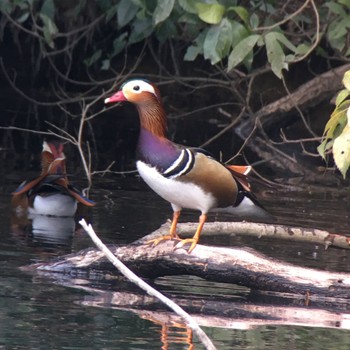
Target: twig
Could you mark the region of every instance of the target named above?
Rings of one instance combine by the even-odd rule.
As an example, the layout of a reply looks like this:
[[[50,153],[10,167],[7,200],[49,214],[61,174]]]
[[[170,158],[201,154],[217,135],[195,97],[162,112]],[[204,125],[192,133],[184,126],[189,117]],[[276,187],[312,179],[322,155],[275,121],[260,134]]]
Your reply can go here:
[[[245,110],[245,108],[243,108],[239,115],[229,124],[223,129],[211,138],[201,145],[200,146],[200,147],[204,147],[206,146],[218,138],[226,132],[234,127],[240,120],[244,114]]]
[[[180,316],[187,322],[189,327],[196,333],[199,339],[207,349],[212,350],[216,350],[216,348],[204,331],[200,328],[196,321],[186,312],[180,307],[170,299],[166,297],[158,291],[149,285],[140,278],[135,274],[128,268],[106,247],[96,234],[90,223],[88,226],[86,222],[83,218],[79,223],[89,235],[92,240],[97,247],[102,251],[108,260],[127,278],[132,282],[145,291],[150,295],[155,297],[158,299]]]

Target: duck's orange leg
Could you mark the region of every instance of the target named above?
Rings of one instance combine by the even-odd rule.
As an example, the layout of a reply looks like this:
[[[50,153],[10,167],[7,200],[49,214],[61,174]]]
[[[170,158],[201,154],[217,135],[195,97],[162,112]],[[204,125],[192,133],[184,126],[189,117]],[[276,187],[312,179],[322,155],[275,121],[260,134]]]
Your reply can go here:
[[[184,239],[183,239],[178,243],[176,247],[178,248],[182,247],[187,243],[191,243],[191,245],[188,251],[188,253],[191,253],[196,246],[199,240],[200,235],[207,218],[207,216],[206,214],[202,214],[199,219],[199,223],[195,234],[192,238]]]
[[[169,233],[170,234],[162,236],[156,239],[154,239],[147,241],[147,244],[151,244],[154,246],[158,245],[161,241],[175,239],[179,239],[179,237],[176,232],[176,229],[179,217],[180,217],[181,211],[174,211],[173,213],[173,217]]]

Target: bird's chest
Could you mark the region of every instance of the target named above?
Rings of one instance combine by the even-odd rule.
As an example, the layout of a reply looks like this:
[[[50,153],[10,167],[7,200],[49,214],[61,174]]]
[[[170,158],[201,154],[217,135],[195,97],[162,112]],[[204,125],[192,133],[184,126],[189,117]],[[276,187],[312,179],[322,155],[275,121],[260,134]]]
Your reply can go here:
[[[192,183],[179,181],[171,178],[167,178],[160,174],[156,168],[147,164],[140,160],[137,163],[137,168],[141,177],[156,193],[166,200],[170,202],[175,210],[179,210],[182,208],[186,208],[200,210],[205,213],[216,206],[216,199],[212,194],[205,191],[199,186]]]
[[[157,168],[161,172],[167,169],[179,156],[181,152],[175,145],[165,138],[161,138],[156,136],[147,130],[141,129],[139,140],[137,148],[137,159],[149,165]]]
[[[77,208],[77,202],[72,197],[62,194],[58,193],[56,194],[52,194],[47,196],[41,195],[36,195],[33,202],[33,208],[29,208],[29,212],[35,214],[55,216],[74,216],[75,212]]]

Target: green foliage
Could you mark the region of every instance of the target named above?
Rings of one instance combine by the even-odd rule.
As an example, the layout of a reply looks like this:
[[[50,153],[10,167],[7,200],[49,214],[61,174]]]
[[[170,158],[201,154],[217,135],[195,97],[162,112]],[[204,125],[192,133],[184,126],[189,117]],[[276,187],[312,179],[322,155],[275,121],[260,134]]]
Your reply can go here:
[[[192,61],[201,56],[212,64],[221,64],[229,71],[239,68],[243,65],[247,70],[251,70],[257,52],[265,52],[266,61],[258,64],[267,63],[275,75],[281,79],[284,71],[288,69],[290,64],[304,58],[316,47],[315,42],[323,36],[329,45],[341,56],[346,57],[350,56],[350,49],[348,43],[350,39],[350,0],[323,0],[317,4],[317,17],[314,8],[310,5],[299,11],[304,2],[294,2],[293,6],[272,0],[258,1],[197,0],[101,0],[94,2],[83,0],[1,0],[0,10],[11,16],[13,20],[27,28],[33,28],[33,32],[47,50],[58,50],[58,38],[67,37],[70,31],[75,33],[78,26],[88,26],[94,19],[104,18],[90,29],[93,34],[99,32],[107,33],[111,39],[100,44],[96,44],[91,40],[87,46],[89,54],[84,61],[87,66],[99,64],[102,69],[110,69],[112,60],[132,44],[138,43],[152,36],[162,44],[169,40],[175,39],[183,42],[186,50],[182,59]],[[327,54],[327,48],[318,47],[318,53]],[[316,18],[320,18],[320,23],[316,23]],[[12,30],[19,30],[15,25]],[[5,26],[0,26],[3,31]]]
[[[336,99],[336,106],[330,117],[330,118],[325,127],[323,141],[318,147],[318,151],[323,158],[326,159],[326,153],[331,150],[333,154],[334,160],[336,165],[345,179],[350,164],[350,98],[350,71],[348,71],[344,74],[343,83],[345,89],[340,91]]]

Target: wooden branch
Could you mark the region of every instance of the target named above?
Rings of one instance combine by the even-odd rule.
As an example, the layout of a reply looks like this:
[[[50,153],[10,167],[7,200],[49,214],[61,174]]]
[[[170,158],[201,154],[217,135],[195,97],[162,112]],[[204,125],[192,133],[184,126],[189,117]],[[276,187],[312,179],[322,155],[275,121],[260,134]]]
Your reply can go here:
[[[291,94],[269,104],[265,106],[255,113],[253,117],[249,118],[245,123],[240,126],[240,136],[244,139],[247,137],[255,124],[255,120],[259,119],[264,129],[267,131],[269,127],[274,127],[281,122],[286,122],[286,115],[294,110],[296,105],[302,110],[313,107],[342,88],[342,79],[345,72],[350,69],[350,64],[346,64],[326,72],[320,75],[300,86]]]
[[[350,249],[350,237],[344,235],[333,233],[328,231],[310,228],[295,227],[283,225],[246,222],[207,222],[204,227],[201,236],[217,234],[236,235],[246,235],[259,238],[264,237],[270,237],[302,242],[309,242],[325,246],[326,250],[330,246],[346,249]],[[192,236],[195,231],[198,224],[191,222],[186,223],[179,223],[177,226],[177,233],[182,237]],[[151,239],[155,238],[156,236],[168,233],[170,228],[170,220],[161,227],[150,235],[143,238],[140,242],[144,242]]]
[[[93,242],[104,255],[118,270],[121,273],[130,281],[135,284],[142,289],[148,294],[158,299],[182,318],[187,324],[196,334],[200,340],[207,350],[216,350],[216,348],[204,331],[200,328],[196,321],[184,310],[178,305],[140,278],[120,261],[106,246],[99,238],[96,234],[91,224],[87,225],[85,219],[79,220],[79,222],[87,233],[88,233]]]
[[[316,300],[320,297],[350,299],[350,274],[344,273],[335,273],[300,267],[285,263],[269,258],[250,249],[228,248],[222,248],[198,245],[190,255],[184,248],[173,249],[177,242],[169,241],[164,241],[154,248],[141,242],[136,242],[131,245],[118,247],[109,246],[110,250],[133,271],[139,275],[151,278],[167,275],[179,275],[184,274],[197,276],[210,281],[232,283],[246,286],[255,290],[262,290],[283,293],[301,294],[308,300]],[[102,279],[106,274],[115,274],[113,267],[104,257],[103,253],[94,249],[88,249],[83,251],[60,258],[52,262],[36,264],[24,268],[24,270],[58,273],[67,273],[73,276],[77,274],[88,277],[90,272]]]

